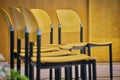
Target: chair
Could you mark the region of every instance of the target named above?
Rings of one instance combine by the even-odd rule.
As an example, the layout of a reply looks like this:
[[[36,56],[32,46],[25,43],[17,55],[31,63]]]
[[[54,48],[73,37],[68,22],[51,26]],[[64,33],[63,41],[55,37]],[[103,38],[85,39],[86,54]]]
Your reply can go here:
[[[28,54],[29,56],[28,52],[30,51],[26,52],[25,53],[26,46],[25,48],[21,48],[21,40],[24,40],[25,38],[24,34],[25,28],[25,23],[22,15],[19,9],[17,8],[11,8],[13,7],[9,8],[10,11],[13,18],[16,30],[17,34],[17,49],[16,49],[13,51],[17,53],[16,56],[17,54],[16,60],[17,58],[17,70],[21,71],[20,70],[20,66],[21,66],[20,62],[21,64],[20,60],[22,56],[22,60],[26,59],[25,66],[25,75],[28,76],[28,68],[29,70],[28,65],[29,65],[28,60]],[[53,46],[49,45],[45,45],[41,48],[43,48],[42,51],[43,52],[47,52],[43,54],[45,55],[41,55],[44,56],[54,56],[59,55],[59,56],[63,55],[67,55],[70,53],[65,53],[65,52],[62,54],[56,54],[53,52],[52,54],[48,54],[47,51],[52,51],[50,50],[54,51],[58,50],[57,51],[60,49],[53,47],[57,45],[51,45]],[[36,53],[37,49],[36,51],[35,46],[34,47],[34,52]],[[48,25],[49,29],[48,27],[50,33],[50,25]],[[51,44],[53,42],[51,38],[50,40]],[[36,56],[36,54],[32,54],[34,55],[32,56]],[[28,46],[28,44],[24,45],[27,46]],[[52,33],[51,31],[51,35],[52,37]],[[27,50],[29,50],[28,47]]]
[[[9,15],[5,9],[1,8],[0,11],[1,15],[3,18],[7,26],[7,28],[10,34],[9,33],[10,37],[10,69],[14,69],[14,56],[15,58],[14,53],[14,27],[11,19]]]
[[[26,40],[25,37],[25,32],[24,34],[25,28],[25,24],[22,13],[21,12],[18,8],[9,8],[10,11],[13,18],[13,19],[15,26],[17,34],[17,51],[16,49],[14,50],[17,54],[16,53],[17,57],[17,70],[21,71],[20,70],[20,60],[23,59],[21,60],[25,61],[25,74],[26,76],[30,75],[28,73],[29,69],[29,65],[28,61],[29,63],[29,58],[27,57],[32,56],[36,56],[36,52],[37,52],[36,47],[35,45],[33,51],[35,54],[31,55],[29,55],[28,45],[29,46],[27,39]],[[66,51],[62,52],[64,51],[59,51],[59,48],[55,47],[59,45],[52,45],[46,44],[48,45],[45,45],[42,47],[42,51],[40,52],[44,52],[44,54],[40,56],[58,56],[67,55],[70,53]],[[24,40],[25,39],[25,48],[21,48],[21,40]],[[47,25],[48,31],[44,29],[44,27],[41,29],[46,32],[50,32],[50,25]],[[50,54],[46,53],[50,51],[57,51],[57,53],[59,52],[62,54],[57,54],[54,52],[53,52]],[[39,27],[35,25],[34,25],[35,27],[32,26],[30,27],[34,30],[33,28],[37,29]],[[39,12],[44,13],[43,10],[39,10]],[[51,38],[50,40],[51,44],[53,42]],[[35,11],[37,12],[35,9],[33,9],[34,13]],[[50,36],[52,36],[52,31],[51,34]],[[51,30],[54,28],[52,27],[51,27],[52,29]],[[34,23],[32,24],[37,24],[35,23]],[[33,36],[32,38],[34,39]],[[49,17],[48,15],[47,17]],[[31,38],[30,40],[32,40]]]
[[[60,9],[56,11],[58,17],[59,23],[60,23],[58,27],[59,33],[59,37],[60,41],[58,42],[62,43],[61,40],[61,36],[64,36],[60,34],[66,32],[68,33],[71,32],[79,32],[80,34],[80,40],[78,41],[83,42],[83,32],[82,34],[83,30],[83,27],[81,23],[81,21],[78,15],[75,11],[67,9]],[[90,52],[91,47],[104,46],[109,46],[110,48],[109,47],[110,52],[109,50],[110,54],[110,76],[112,80],[112,53],[111,49],[112,51],[111,46],[111,42],[99,43],[100,42],[96,43],[92,42],[87,42],[88,44],[88,55],[91,56],[91,50]],[[89,64],[89,79],[91,79],[91,67]],[[75,45],[79,45],[79,43],[78,43]]]
[[[34,53],[33,52],[32,49],[33,45],[32,44],[37,41],[37,56],[35,57],[30,56],[30,63],[37,68],[36,80],[40,80],[40,69],[45,68],[53,68],[57,67],[58,68],[64,66],[65,68],[65,66],[69,67],[67,66],[82,64],[80,63],[85,64],[87,60],[88,61],[91,61],[93,65],[94,68],[93,69],[94,74],[93,72],[94,76],[95,74],[94,80],[96,80],[96,76],[95,72],[96,74],[95,68],[96,70],[95,65],[95,58],[94,60],[90,60],[92,59],[88,56],[82,54],[72,55],[70,54],[69,56],[65,56],[49,57],[42,57],[41,54],[41,32],[40,30],[35,28],[33,29],[30,27],[34,26],[38,26],[38,24],[34,24],[33,26],[33,23],[39,23],[38,21],[40,20],[36,20],[35,16],[34,15],[29,9],[25,8],[22,7],[21,10],[23,14],[26,24],[28,30],[27,31],[29,35],[32,35],[28,37],[30,38],[25,38],[28,39],[29,39],[31,45],[30,46],[30,54]],[[66,80],[72,80],[69,78],[71,78],[69,74],[66,74]],[[59,80],[61,79],[59,75],[56,76],[55,74],[55,80]],[[38,34],[37,35],[37,39],[36,39],[35,35],[36,37],[36,30]],[[85,77],[87,76],[83,77],[83,80],[87,78]],[[80,47],[85,47],[86,45],[83,46],[83,45]],[[32,38],[29,37],[33,36]],[[51,53],[50,51],[49,53]],[[33,40],[30,40],[31,39]]]

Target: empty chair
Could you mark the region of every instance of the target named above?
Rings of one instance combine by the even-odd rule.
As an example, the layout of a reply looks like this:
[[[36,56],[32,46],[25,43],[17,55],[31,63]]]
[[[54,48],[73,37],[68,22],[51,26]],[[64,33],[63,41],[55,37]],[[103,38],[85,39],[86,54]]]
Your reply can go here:
[[[36,80],[40,80],[40,69],[45,68],[53,68],[57,67],[58,68],[64,66],[64,68],[67,64],[69,66],[73,65],[77,64],[76,65],[80,64],[80,63],[85,64],[86,61],[92,61],[91,62],[93,61],[94,66],[95,67],[95,59],[94,61],[92,60],[91,60],[91,58],[89,56],[81,54],[73,55],[69,54],[71,55],[66,56],[62,55],[64,56],[50,57],[42,57],[41,54],[42,54],[41,51],[41,40],[42,36],[41,35],[41,30],[40,32],[39,28],[34,28],[35,29],[31,28],[34,24],[34,27],[37,26],[39,26],[38,23],[39,20],[36,20],[35,16],[34,15],[29,9],[25,8],[21,8],[21,10],[23,14],[26,24],[27,30],[28,28],[27,32],[28,34],[32,35],[28,38],[30,42],[31,45],[30,46],[31,50],[30,48],[30,53],[31,55],[33,51],[32,50],[33,45],[32,44],[37,41],[37,56],[35,57],[30,56],[30,63],[32,63],[31,65],[35,66],[37,69]],[[56,78],[56,74],[54,79],[59,80],[61,79],[59,75],[58,74]],[[66,80],[71,80],[68,78],[72,78],[68,75],[70,74],[68,72]],[[37,38],[35,36],[37,35],[35,34],[37,30],[37,33],[38,31]],[[80,47],[84,47],[87,45],[83,45]],[[93,71],[95,73],[95,69],[96,68],[94,68]],[[94,73],[95,77],[97,75],[95,74]],[[86,77],[85,75],[84,80]],[[30,37],[33,36],[31,37],[33,38],[31,38]],[[33,39],[31,40],[29,39],[31,39]],[[51,53],[50,51],[49,53]],[[76,63],[77,61],[78,63]]]
[[[66,9],[59,9],[56,11],[59,22],[59,28],[58,26],[59,31],[59,35],[60,35],[59,39],[61,40],[60,43],[63,43],[61,37],[61,36],[65,36],[60,33],[68,33],[69,34],[68,37],[71,38],[70,32],[75,32],[73,33],[80,32],[78,33],[76,34],[80,34],[80,36],[77,35],[78,37],[77,36],[78,39],[77,38],[78,41],[76,45],[76,42],[74,46],[79,46],[79,45],[81,42],[84,42],[83,39],[83,34],[81,30],[83,29],[83,27],[81,23],[80,17],[78,15],[74,10]],[[112,55],[111,49],[112,51],[111,46],[111,42],[107,42],[101,43],[97,42],[99,43],[90,42],[87,42],[88,46],[88,51],[89,49],[88,54],[90,57],[91,55],[90,47],[91,49],[91,47],[104,46],[109,46],[110,48],[109,47],[110,57],[110,77],[112,80],[112,57],[111,53]],[[89,77],[91,80],[91,67],[89,64]],[[75,34],[74,36],[76,37],[76,36]],[[78,42],[80,42],[80,43],[79,43]],[[79,47],[78,48],[79,50]]]
[[[20,72],[20,63],[21,65],[20,60],[26,61],[25,62],[25,74],[26,76],[30,75],[28,73],[29,69],[28,71],[29,67],[28,69],[29,65],[29,56],[36,56],[36,52],[37,52],[35,45],[33,50],[34,54],[30,55],[32,54],[29,54],[28,48],[29,48],[28,40],[26,40],[25,37],[27,35],[27,36],[30,36],[30,37],[29,41],[30,39],[31,41],[35,39],[36,37],[29,34],[29,35],[26,34],[26,35],[25,34],[25,22],[23,16],[21,12],[18,8],[9,8],[11,13],[11,15],[12,15],[16,30],[17,34],[17,51],[16,49],[14,50],[17,54],[16,53],[17,57],[17,68]],[[59,51],[60,49],[55,46],[57,45],[52,45],[52,46],[48,44],[49,45],[44,45],[42,48],[41,52],[45,53],[40,55],[43,56],[55,56],[68,55],[71,53],[67,51]],[[38,24],[33,22],[35,21],[31,22],[32,24],[30,29],[33,30],[39,28],[36,24]],[[25,40],[25,48],[21,48],[22,44],[21,46],[21,40]],[[49,53],[51,54],[47,53],[50,51],[57,51],[57,53],[61,53],[62,54],[57,54],[54,52]],[[49,31],[50,34],[50,25],[47,26],[49,27],[47,27]],[[43,31],[48,32],[47,30],[44,30],[44,27],[46,28],[45,26],[42,28]],[[52,42],[51,40],[50,42]]]

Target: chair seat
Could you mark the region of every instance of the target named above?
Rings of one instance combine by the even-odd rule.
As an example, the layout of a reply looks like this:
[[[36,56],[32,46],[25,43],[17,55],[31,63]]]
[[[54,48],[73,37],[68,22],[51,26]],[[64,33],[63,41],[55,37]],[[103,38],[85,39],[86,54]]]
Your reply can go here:
[[[78,48],[76,49],[79,49],[81,48],[82,45],[82,47],[87,45],[87,43],[75,43],[71,44],[61,45],[58,47],[61,49],[67,50],[74,49]]]
[[[61,46],[66,44],[45,44],[44,46],[43,44],[41,48],[45,48],[56,47]],[[34,47],[33,45],[33,48],[37,48],[36,43]]]
[[[109,41],[111,42],[103,42],[105,43],[101,42],[103,43],[97,42],[88,42],[88,44],[95,46],[103,46],[111,44],[113,42]]]
[[[58,50],[60,51],[47,52],[41,53],[41,56],[44,57],[52,57],[55,56],[53,57],[57,56],[61,56],[72,55],[73,53],[69,51],[65,50]],[[21,57],[25,57],[25,53],[21,53],[20,55]],[[33,56],[36,57],[37,55],[37,53],[33,53]],[[75,53],[74,52],[74,54],[75,54]],[[76,52],[76,54],[77,54],[77,53]]]
[[[41,52],[45,52],[56,51],[61,50],[57,47],[56,47],[44,48],[46,47],[42,48],[41,47]],[[23,47],[21,50],[21,53],[25,53],[25,49]],[[33,49],[33,52],[37,52],[37,49]],[[17,49],[14,49],[14,52],[17,53]]]
[[[55,57],[41,57],[41,61],[39,62],[44,63],[56,63],[69,62],[75,61],[86,60],[91,60],[91,57],[88,56],[83,54],[78,54],[80,55],[73,55],[65,56],[61,56],[57,57],[59,56]],[[34,63],[35,61],[36,63],[37,59],[36,57],[32,57],[31,59]]]

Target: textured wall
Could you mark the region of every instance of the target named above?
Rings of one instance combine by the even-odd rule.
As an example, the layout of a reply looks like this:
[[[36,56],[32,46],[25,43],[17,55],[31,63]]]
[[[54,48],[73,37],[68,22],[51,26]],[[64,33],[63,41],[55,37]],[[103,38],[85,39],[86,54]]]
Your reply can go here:
[[[120,61],[120,57],[119,59],[120,53],[120,48],[119,50],[120,46],[120,0],[90,0],[90,5],[89,10],[90,8],[89,13],[90,17],[89,24],[90,22],[89,33],[90,31],[89,37],[90,41],[97,42],[112,41],[113,45],[113,60],[116,61]],[[98,60],[107,61],[108,59],[108,54],[106,53],[108,53],[107,49],[109,48],[102,47],[104,48],[99,49],[101,48],[93,49],[93,56],[98,56]]]

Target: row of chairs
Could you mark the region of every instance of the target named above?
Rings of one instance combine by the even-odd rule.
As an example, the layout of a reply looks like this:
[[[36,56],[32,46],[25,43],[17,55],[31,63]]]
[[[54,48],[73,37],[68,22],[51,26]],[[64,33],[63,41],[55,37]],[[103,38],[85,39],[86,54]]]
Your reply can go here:
[[[96,60],[93,58],[89,57],[90,55],[90,49],[91,45],[93,46],[97,46],[93,44],[88,43],[70,44],[61,44],[61,32],[69,32],[74,30],[76,32],[80,31],[80,24],[81,22],[79,17],[76,12],[75,12],[71,10],[58,10],[56,11],[60,25],[59,23],[58,31],[59,33],[58,39],[59,44],[52,44],[53,43],[53,26],[51,20],[49,16],[44,10],[38,9],[28,9],[23,7],[19,9],[17,8],[9,8],[10,11],[13,18],[13,22],[12,24],[12,21],[10,17],[7,12],[3,9],[0,10],[10,29],[10,46],[11,68],[14,68],[14,59],[17,58],[17,70],[20,70],[21,66],[21,60],[24,61],[25,65],[25,75],[29,77],[31,79],[29,80],[34,80],[34,76],[33,78],[34,72],[34,65],[37,69],[36,80],[40,80],[40,69],[49,68],[50,70],[50,80],[52,80],[52,68],[55,68],[55,79],[57,80],[61,80],[61,72],[60,68],[63,67],[65,67],[65,80],[71,80],[72,78],[72,72],[71,66],[75,65],[75,75],[76,80],[78,80],[79,76],[78,75],[78,68],[76,65],[82,64],[81,65],[81,78],[84,80],[86,80],[86,64],[89,64],[89,80],[91,80],[91,63],[93,66],[93,80],[96,80]],[[44,36],[40,34],[42,30],[42,34],[45,33],[50,33],[50,42],[51,44],[43,45],[41,45],[41,37],[43,37]],[[14,30],[13,24],[14,23],[17,34],[17,49],[14,49]],[[88,48],[88,52],[89,56],[85,55],[86,54],[75,53],[71,52],[71,50],[76,49],[82,49],[81,53],[82,53],[86,52],[86,48]],[[21,40],[24,39],[25,41],[25,48],[21,48]],[[104,44],[97,44],[98,45],[108,45],[112,43],[106,43]]]

